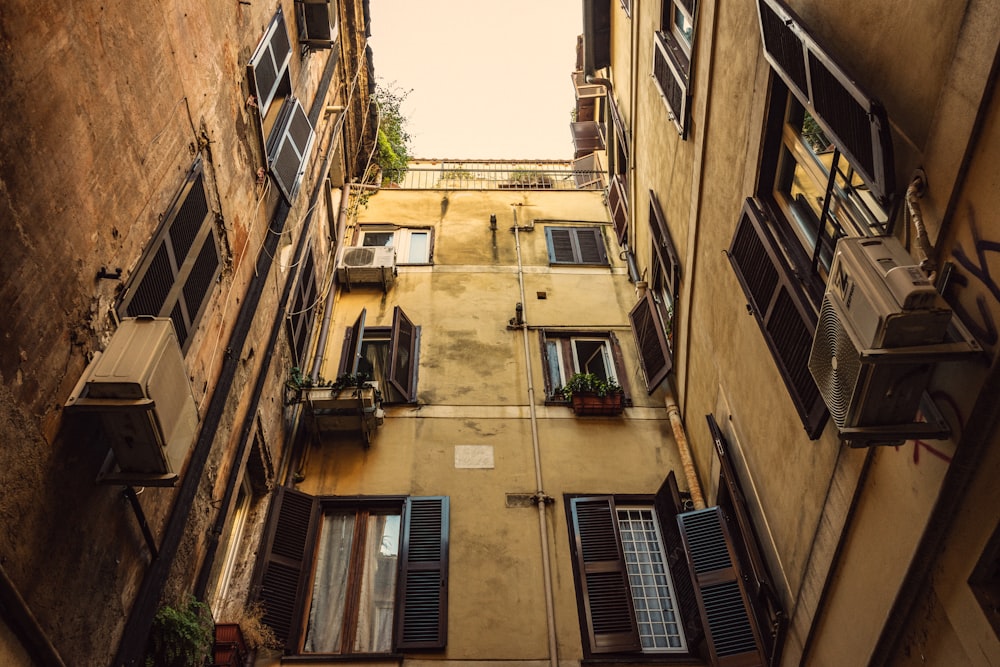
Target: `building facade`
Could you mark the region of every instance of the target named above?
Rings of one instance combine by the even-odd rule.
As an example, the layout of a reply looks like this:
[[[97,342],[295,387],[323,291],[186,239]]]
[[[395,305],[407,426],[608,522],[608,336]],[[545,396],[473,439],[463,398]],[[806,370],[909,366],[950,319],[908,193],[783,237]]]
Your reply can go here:
[[[671,378],[709,506],[725,490],[718,473],[730,465],[745,495],[751,527],[783,619],[765,656],[773,664],[997,664],[1000,660],[997,613],[998,496],[993,481],[1000,458],[997,427],[996,320],[1000,305],[992,274],[997,192],[993,161],[1000,149],[996,84],[1000,12],[990,3],[821,3],[808,0],[605,2],[587,0],[581,81],[605,88],[597,120],[606,122],[611,199],[618,233],[658,302],[673,361]],[[905,320],[913,339],[890,333]],[[906,271],[905,291],[892,283]]]
[[[4,127],[0,134],[5,229],[10,241],[0,284],[4,312],[2,359],[2,515],[0,663],[16,665],[135,665],[143,663],[153,618],[162,606],[184,608],[189,594],[209,604],[216,621],[238,620],[244,610],[254,553],[273,485],[286,463],[297,412],[282,402],[286,378],[305,356],[304,344],[323,299],[344,182],[363,175],[374,144],[367,2],[196,3],[8,3],[2,13]]]

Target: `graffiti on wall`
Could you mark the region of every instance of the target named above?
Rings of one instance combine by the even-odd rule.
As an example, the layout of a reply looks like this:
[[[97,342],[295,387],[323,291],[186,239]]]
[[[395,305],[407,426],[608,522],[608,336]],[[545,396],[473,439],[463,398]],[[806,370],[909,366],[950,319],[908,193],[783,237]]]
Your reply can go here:
[[[1000,286],[992,275],[989,266],[990,253],[1000,253],[1000,242],[983,238],[976,223],[974,211],[970,205],[968,213],[968,224],[972,237],[973,251],[971,257],[961,242],[956,242],[952,252],[953,261],[969,275],[957,270],[952,272],[948,287],[945,295],[957,315],[985,349],[991,353],[995,352],[999,337],[996,321],[990,307],[990,296],[994,306],[1000,303]],[[976,313],[972,313],[964,304],[971,301],[975,303]]]

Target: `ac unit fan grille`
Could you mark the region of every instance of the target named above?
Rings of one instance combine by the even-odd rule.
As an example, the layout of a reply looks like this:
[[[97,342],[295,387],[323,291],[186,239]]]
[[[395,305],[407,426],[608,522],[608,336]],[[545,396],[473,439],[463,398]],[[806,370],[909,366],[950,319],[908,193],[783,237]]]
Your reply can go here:
[[[375,257],[375,249],[368,247],[361,247],[357,248],[350,248],[345,251],[342,264],[347,267],[364,267],[372,265]]]
[[[841,429],[847,424],[862,367],[860,355],[843,323],[838,310],[827,294],[823,301],[809,361],[809,368],[834,421]]]

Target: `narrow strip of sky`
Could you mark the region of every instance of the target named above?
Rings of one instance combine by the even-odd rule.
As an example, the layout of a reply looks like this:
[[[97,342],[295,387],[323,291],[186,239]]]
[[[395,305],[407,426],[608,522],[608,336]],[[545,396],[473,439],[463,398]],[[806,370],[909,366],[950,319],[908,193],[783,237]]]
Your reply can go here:
[[[576,37],[582,32],[582,6],[579,0],[506,0],[497,3],[478,0],[371,0],[371,43],[376,77],[403,90],[413,89],[403,106],[412,140],[412,158],[505,159],[572,159],[573,153],[570,124],[575,101],[571,77],[575,64]]]

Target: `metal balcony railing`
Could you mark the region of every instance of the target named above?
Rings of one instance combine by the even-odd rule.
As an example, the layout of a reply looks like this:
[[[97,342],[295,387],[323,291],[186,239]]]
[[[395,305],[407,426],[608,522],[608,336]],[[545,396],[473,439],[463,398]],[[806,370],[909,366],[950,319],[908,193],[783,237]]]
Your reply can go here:
[[[599,190],[604,189],[605,175],[602,170],[584,169],[567,162],[526,162],[522,163],[491,161],[443,161],[432,164],[420,163],[410,165],[400,183],[392,187],[403,189],[486,190]]]

